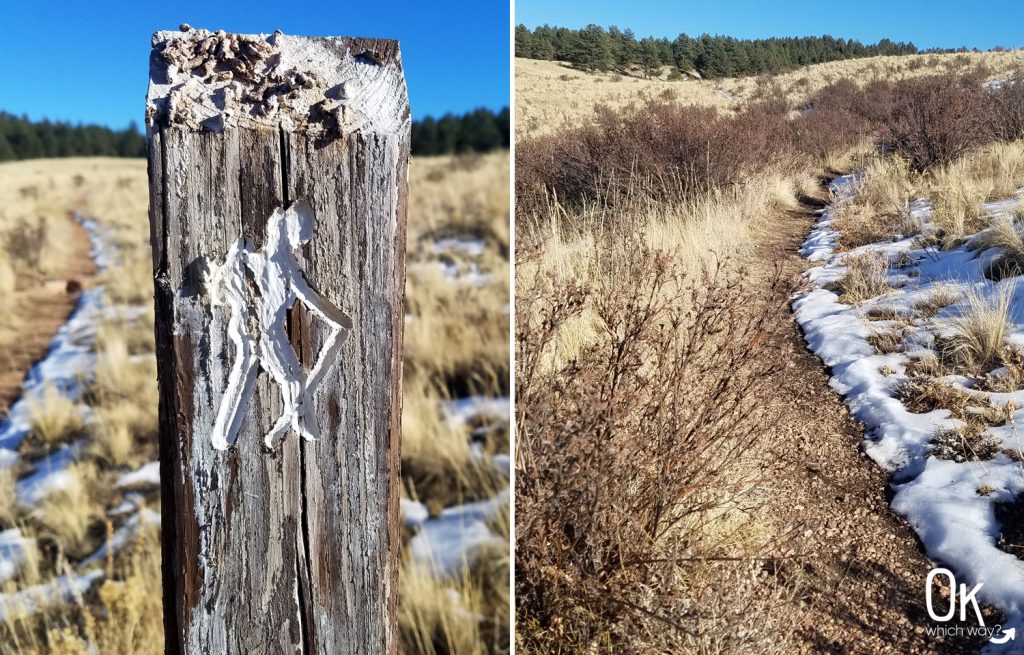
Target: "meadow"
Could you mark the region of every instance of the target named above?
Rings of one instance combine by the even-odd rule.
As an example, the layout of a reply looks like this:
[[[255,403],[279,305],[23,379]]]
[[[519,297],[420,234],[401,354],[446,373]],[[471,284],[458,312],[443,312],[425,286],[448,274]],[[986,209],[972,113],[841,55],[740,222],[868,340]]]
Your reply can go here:
[[[152,270],[147,209],[146,165],[144,160],[81,158],[13,162],[0,165],[0,390],[7,419],[0,432],[0,653],[161,653],[159,493],[156,459],[157,394],[153,337]],[[500,153],[416,158],[411,163],[402,460],[403,555],[400,576],[401,653],[499,653],[508,651],[509,597],[508,513],[509,157]],[[438,531],[451,535],[474,534],[453,553],[433,553],[430,547]],[[54,364],[35,368],[39,379],[22,380],[29,365],[44,355]],[[486,507],[464,521],[452,519],[475,502]],[[50,340],[74,307],[76,311],[52,345]],[[50,379],[54,366],[63,374]]]
[[[520,58],[515,59],[517,140],[544,134],[592,121],[596,106],[617,109],[651,100],[663,100],[730,111],[742,108],[744,100],[755,94],[759,86],[769,81],[784,94],[789,105],[795,108],[805,107],[812,95],[826,86],[841,80],[849,80],[861,85],[880,80],[894,81],[979,65],[987,66],[993,78],[1003,77],[1024,65],[1024,53],[1013,50],[1001,52],[974,52],[951,55],[927,54],[865,58],[817,64],[771,75],[702,80],[685,76],[670,81],[668,67],[664,67],[657,76],[648,76],[637,70],[603,73],[589,73],[575,69],[566,63]]]

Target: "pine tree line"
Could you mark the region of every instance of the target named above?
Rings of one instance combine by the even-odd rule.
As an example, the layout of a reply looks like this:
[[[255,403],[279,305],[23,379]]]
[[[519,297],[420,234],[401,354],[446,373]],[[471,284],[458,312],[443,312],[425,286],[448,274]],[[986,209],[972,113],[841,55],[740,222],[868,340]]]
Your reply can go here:
[[[515,31],[515,56],[534,59],[566,61],[581,69],[590,71],[629,70],[639,69],[647,76],[657,75],[663,66],[671,66],[673,78],[694,70],[706,79],[776,72],[804,65],[870,56],[915,54],[919,52],[914,44],[881,39],[877,44],[865,45],[857,41],[829,36],[811,37],[785,37],[752,40],[705,34],[695,38],[683,33],[673,39],[649,37],[638,39],[630,29],[622,30],[613,26],[607,29],[592,24],[580,30],[544,25],[531,30],[520,23]]]
[[[439,119],[428,117],[419,121],[414,121],[412,127],[412,155],[431,155],[476,152],[484,152],[497,149],[508,149],[510,144],[510,113],[507,107],[497,113],[485,108],[480,108],[460,116],[447,114]]]
[[[66,122],[34,121],[0,111],[0,161],[46,157],[90,156],[145,157],[145,140],[134,121],[128,128],[119,131],[96,125],[74,125]],[[429,117],[412,123],[412,153],[418,155],[428,155],[486,151],[510,148],[510,117],[508,107],[497,112],[481,108],[460,116],[448,114],[439,119]]]
[[[35,122],[25,117],[18,117],[0,111],[0,161],[45,157],[91,156],[138,157],[145,156],[145,142],[134,121],[128,128],[118,131],[96,125],[75,125],[63,122],[51,122],[47,120]]]

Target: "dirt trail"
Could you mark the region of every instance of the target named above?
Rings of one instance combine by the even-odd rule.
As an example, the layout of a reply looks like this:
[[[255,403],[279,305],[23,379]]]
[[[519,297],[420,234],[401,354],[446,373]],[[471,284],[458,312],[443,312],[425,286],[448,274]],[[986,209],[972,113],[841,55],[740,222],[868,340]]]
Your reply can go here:
[[[977,652],[979,644],[964,637],[951,637],[946,641],[926,635],[925,628],[932,625],[924,604],[924,579],[932,566],[923,554],[912,528],[888,508],[888,475],[861,451],[862,427],[851,418],[840,397],[827,386],[828,375],[820,361],[808,351],[799,329],[788,312],[779,312],[781,338],[792,345],[793,357],[772,401],[785,409],[769,438],[777,446],[784,473],[771,484],[766,516],[772,516],[780,526],[796,526],[794,575],[803,577],[801,605],[788,608],[803,653],[896,654]],[[775,262],[781,263],[785,277],[797,277],[808,265],[797,252],[817,216],[815,204],[808,199],[800,210],[771,220],[759,237],[753,265],[767,278]]]
[[[91,243],[87,231],[69,215],[65,219],[72,225],[68,256],[61,271],[49,279],[39,281],[32,287],[19,291],[12,308],[19,320],[14,332],[0,335],[0,419],[6,416],[10,405],[17,399],[26,373],[33,364],[45,355],[53,337],[75,307],[81,287],[87,285],[96,270],[91,255]]]

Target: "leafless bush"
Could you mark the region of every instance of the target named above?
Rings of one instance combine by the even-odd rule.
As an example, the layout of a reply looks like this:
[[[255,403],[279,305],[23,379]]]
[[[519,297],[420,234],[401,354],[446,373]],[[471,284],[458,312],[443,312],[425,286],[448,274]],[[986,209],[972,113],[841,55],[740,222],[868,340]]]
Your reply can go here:
[[[988,111],[992,131],[995,138],[1005,141],[1014,141],[1024,138],[1024,70],[1003,81],[997,88],[991,90]]]
[[[772,418],[764,402],[786,355],[783,348],[765,346],[774,340],[769,317],[784,306],[785,292],[777,282],[760,295],[717,266],[688,282],[673,272],[673,260],[632,240],[616,258],[616,269],[591,285],[541,272],[518,301],[516,407],[518,414],[516,580],[520,647],[526,652],[659,652],[683,640],[694,644],[714,621],[717,635],[745,633],[720,621],[764,621],[766,614],[739,610],[724,617],[714,609],[725,603],[741,609],[753,596],[724,599],[731,591],[700,582],[709,561],[744,555],[711,537],[713,524],[759,474],[736,464],[756,449]],[[562,326],[587,308],[596,315],[603,337],[557,371],[545,369],[546,355]]]
[[[7,253],[12,260],[20,261],[30,270],[38,270],[41,263],[42,252],[46,242],[48,225],[45,217],[40,217],[37,223],[33,224],[24,219],[6,232],[5,238]]]
[[[892,113],[883,140],[883,145],[906,159],[915,170],[922,171],[934,166],[951,162],[975,147],[989,140],[990,131],[983,111],[987,101],[986,92],[974,75],[962,79],[943,76],[931,76],[902,81],[897,87]]]
[[[594,123],[556,134],[524,141],[517,146],[516,165],[516,187],[517,209],[520,215],[528,215],[543,208],[552,195],[569,207],[599,199],[630,198],[640,195],[657,200],[695,196],[713,188],[721,188],[741,182],[748,174],[784,160],[791,149],[792,129],[782,114],[772,113],[766,104],[757,104],[735,116],[721,116],[711,108],[692,107],[651,100],[643,106],[618,111],[599,109]]]

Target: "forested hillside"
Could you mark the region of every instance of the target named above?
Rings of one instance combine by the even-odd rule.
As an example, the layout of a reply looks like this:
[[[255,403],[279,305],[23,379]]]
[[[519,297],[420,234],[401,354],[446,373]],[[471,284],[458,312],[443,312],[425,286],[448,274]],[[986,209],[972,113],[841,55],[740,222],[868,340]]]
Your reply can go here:
[[[0,161],[48,157],[91,156],[145,157],[145,140],[134,122],[127,128],[120,131],[97,125],[75,125],[63,122],[32,121],[27,117],[19,117],[0,111]],[[413,155],[430,155],[472,152],[485,152],[498,149],[508,149],[510,140],[510,117],[508,107],[496,112],[483,107],[460,116],[448,114],[439,119],[428,117],[420,121],[414,121],[412,128]]]
[[[141,157],[145,155],[145,141],[134,123],[119,132],[99,125],[74,125],[70,123],[43,121],[34,122],[25,117],[19,117],[0,111],[0,161],[45,157],[100,156]]]
[[[439,119],[428,117],[419,121],[414,121],[412,128],[412,155],[431,155],[473,152],[485,152],[497,149],[508,149],[510,142],[510,110],[506,107],[497,113],[485,108],[476,109],[461,116],[447,114]]]
[[[599,71],[640,69],[647,75],[656,75],[663,66],[671,66],[673,77],[696,70],[704,79],[758,74],[785,70],[804,65],[870,56],[915,54],[919,52],[914,43],[894,42],[884,38],[876,44],[865,45],[857,41],[829,36],[811,37],[789,37],[752,40],[705,34],[694,38],[682,32],[675,39],[646,37],[638,40],[630,29],[622,30],[613,26],[607,29],[592,24],[580,30],[544,25],[531,30],[520,23],[515,32],[515,57],[569,62],[581,69]]]

